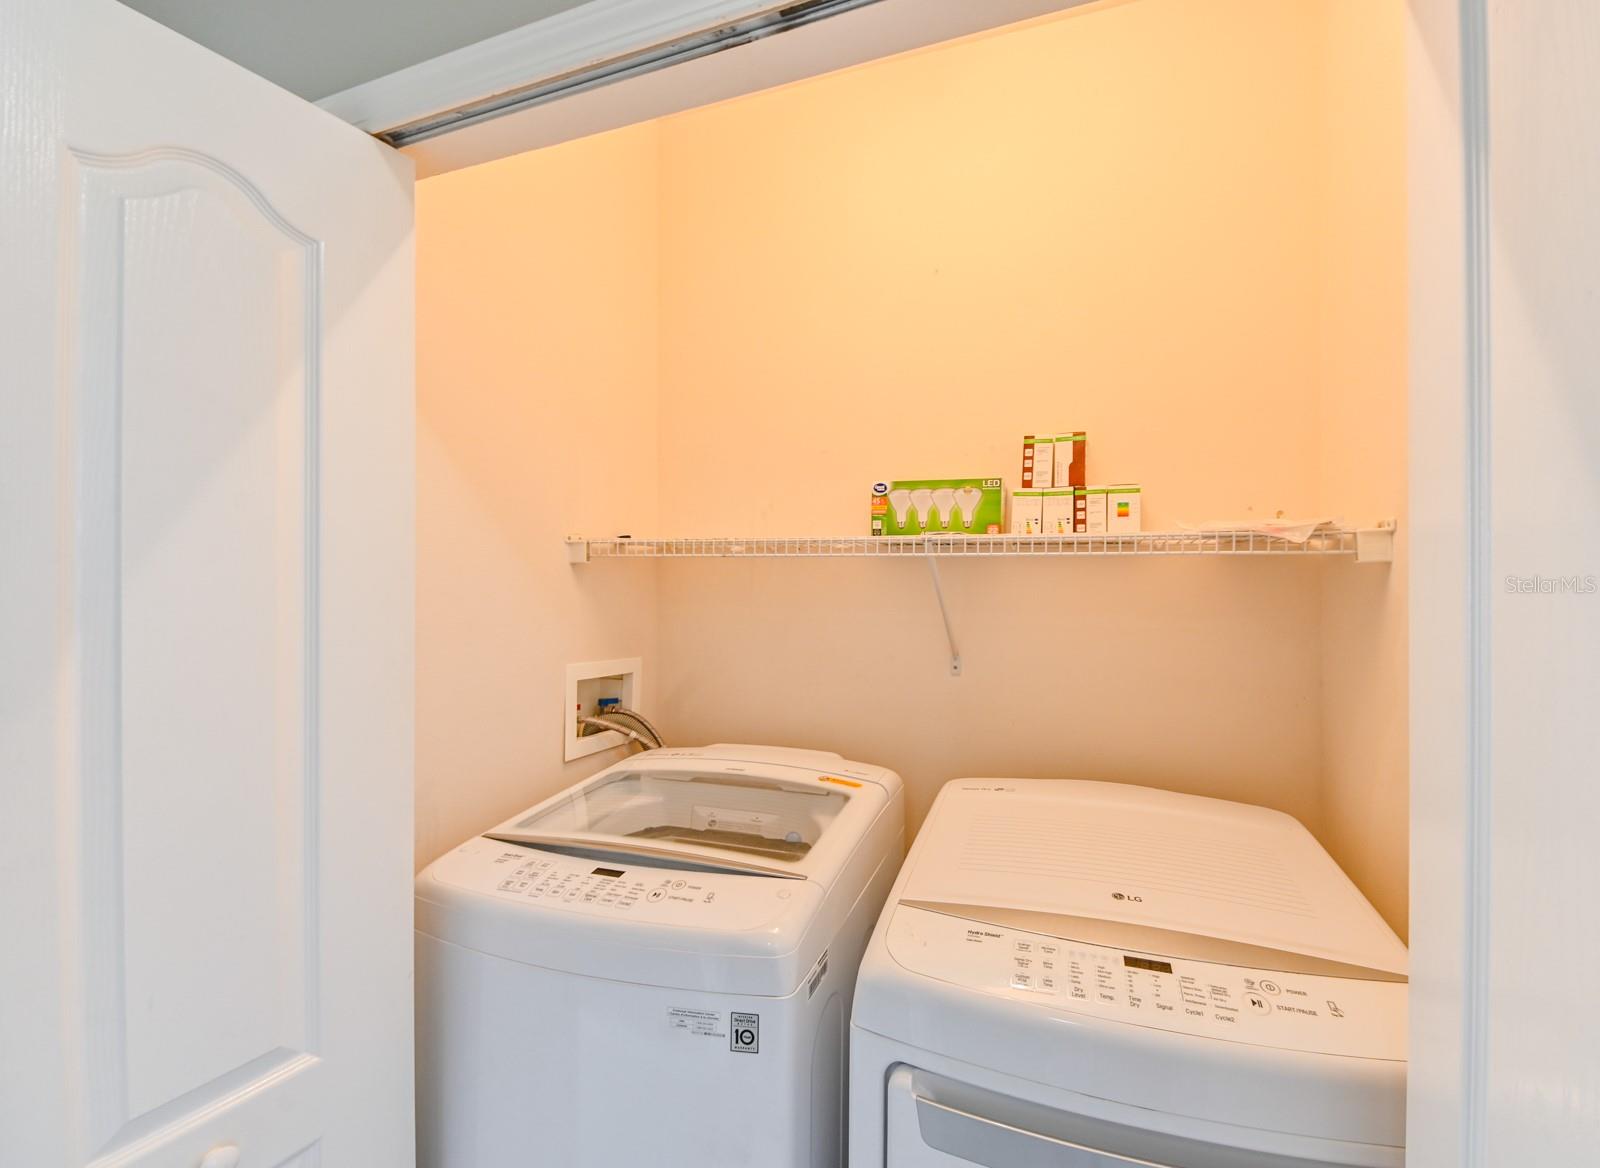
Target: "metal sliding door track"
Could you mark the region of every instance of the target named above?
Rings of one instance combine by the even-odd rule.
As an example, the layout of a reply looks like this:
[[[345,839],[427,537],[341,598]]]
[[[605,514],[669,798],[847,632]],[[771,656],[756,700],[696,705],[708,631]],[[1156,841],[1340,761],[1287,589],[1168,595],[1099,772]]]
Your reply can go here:
[[[382,132],[376,137],[396,148],[421,142],[445,133],[721,52],[812,24],[829,17],[875,4],[882,0],[805,0],[607,61],[548,80],[517,88]]]

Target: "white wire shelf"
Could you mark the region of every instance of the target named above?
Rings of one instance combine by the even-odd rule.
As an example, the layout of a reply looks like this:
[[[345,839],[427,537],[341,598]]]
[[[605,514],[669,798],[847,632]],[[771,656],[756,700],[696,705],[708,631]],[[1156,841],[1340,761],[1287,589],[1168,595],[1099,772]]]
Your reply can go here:
[[[567,537],[568,558],[575,564],[618,559],[943,557],[1185,556],[1347,557],[1361,563],[1392,562],[1394,523],[1389,521],[1371,528],[1322,528],[1302,543],[1252,530],[1149,532],[1108,535],[1036,536],[1004,535],[939,535],[915,537],[779,537],[635,538],[589,539],[579,536]]]

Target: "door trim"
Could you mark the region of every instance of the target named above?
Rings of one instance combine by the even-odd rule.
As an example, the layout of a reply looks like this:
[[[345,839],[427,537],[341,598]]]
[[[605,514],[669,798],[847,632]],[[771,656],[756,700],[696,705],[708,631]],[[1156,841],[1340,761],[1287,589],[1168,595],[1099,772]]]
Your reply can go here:
[[[1461,0],[1463,179],[1465,231],[1465,326],[1467,466],[1466,512],[1468,690],[1466,697],[1467,766],[1465,776],[1465,891],[1463,951],[1463,1018],[1462,1164],[1469,1168],[1483,1164],[1487,1145],[1489,992],[1491,958],[1492,770],[1492,632],[1493,550],[1490,241],[1488,18],[1485,0]]]
[[[586,4],[324,98],[319,107],[379,137],[444,114],[507,98],[510,107],[407,147],[423,177],[614,129],[858,64],[1080,6],[1091,0],[895,0],[823,0],[828,15],[805,22],[803,10],[792,13],[784,35],[733,39],[713,52],[675,58],[674,47],[703,41],[708,33],[802,5],[756,0],[593,0]],[[530,102],[518,106],[512,94],[529,94]],[[1098,8],[1128,1],[1099,0]]]
[[[630,78],[670,68],[790,31],[885,0],[805,0],[805,2],[724,22],[616,56],[601,56],[573,70],[502,91],[379,133],[380,139],[399,149],[465,127],[625,81]]]
[[[1412,556],[1410,580],[1411,902],[1411,974],[1407,1138],[1410,1168],[1476,1168],[1483,1163],[1486,1114],[1491,835],[1491,534],[1488,117],[1487,9],[1485,0],[1408,0],[1409,306],[1409,444]]]
[[[316,102],[319,107],[372,134],[382,134],[403,125],[498,94],[536,84],[708,30],[723,24],[784,7],[769,0],[592,0],[546,18],[336,93]]]

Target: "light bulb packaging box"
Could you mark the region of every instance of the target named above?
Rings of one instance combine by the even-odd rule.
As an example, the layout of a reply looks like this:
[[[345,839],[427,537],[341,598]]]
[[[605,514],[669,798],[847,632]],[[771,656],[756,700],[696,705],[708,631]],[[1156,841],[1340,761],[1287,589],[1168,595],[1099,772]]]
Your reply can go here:
[[[1141,487],[1136,484],[1117,484],[1106,487],[1106,531],[1110,534],[1137,532],[1141,530]]]
[[[1105,534],[1107,530],[1108,496],[1109,488],[1101,486],[1091,486],[1075,492],[1075,513],[1082,523],[1078,530],[1087,534]]]
[[[1063,488],[1041,492],[1041,524],[1043,534],[1050,536],[1070,535],[1074,534],[1074,493],[1071,489]]]
[[[1087,483],[1087,448],[1086,433],[1081,431],[1056,434],[1051,443],[1053,454],[1053,472],[1051,486],[1056,489],[1085,487]]]
[[[1023,439],[1020,485],[1023,490],[1047,489],[1053,487],[1054,461],[1054,440],[1052,436],[1036,435],[1026,435]]]
[[[876,536],[912,536],[930,534],[1001,534],[1004,530],[1005,492],[1000,478],[955,478],[949,479],[880,481],[873,484],[871,496],[871,533]]]
[[[1012,493],[1009,527],[1010,535],[1038,535],[1042,533],[1042,497],[1044,492],[1037,490],[1017,490]]]

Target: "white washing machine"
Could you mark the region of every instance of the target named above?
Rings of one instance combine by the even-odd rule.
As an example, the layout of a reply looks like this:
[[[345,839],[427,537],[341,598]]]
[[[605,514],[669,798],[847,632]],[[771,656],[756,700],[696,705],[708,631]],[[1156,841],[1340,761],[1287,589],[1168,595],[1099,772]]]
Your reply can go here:
[[[637,754],[455,848],[421,872],[416,883],[419,1168],[737,1168],[815,1168],[843,1163],[848,1019],[856,968],[904,851],[902,785],[895,773],[825,753],[750,746],[714,746]]]
[[[1311,835],[1294,818],[1262,808],[1118,784],[998,779],[956,781],[943,788],[909,855],[863,961],[852,1022],[851,1168],[1227,1168],[1397,1168],[1404,1163],[1407,967],[1406,949]]]

